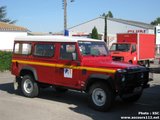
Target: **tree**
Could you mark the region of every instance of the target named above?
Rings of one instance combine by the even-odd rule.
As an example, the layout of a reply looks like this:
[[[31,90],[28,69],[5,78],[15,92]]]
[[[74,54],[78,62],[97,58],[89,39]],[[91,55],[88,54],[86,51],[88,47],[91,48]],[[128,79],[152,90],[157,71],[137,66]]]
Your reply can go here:
[[[91,38],[95,39],[99,39],[98,34],[97,28],[95,27],[92,29]]]
[[[17,21],[15,20],[11,20],[8,18],[6,18],[7,14],[6,10],[6,6],[1,6],[0,9],[0,22],[5,22],[11,24],[13,24]]]
[[[157,18],[157,19],[151,22],[151,25],[156,25],[160,24],[160,17]]]
[[[113,15],[111,11],[107,11],[109,12],[107,14],[103,13],[102,15],[105,19],[103,20],[105,20],[104,31],[104,40],[107,44],[107,25],[108,27],[107,22],[107,18],[113,18]]]
[[[113,18],[113,15],[111,11],[108,11],[108,13],[103,13],[102,15],[105,19],[104,18],[105,23],[104,28],[104,40],[107,44],[107,18]]]
[[[108,11],[108,13],[103,13],[102,16],[103,16],[106,17],[104,16],[111,18],[113,18],[113,15],[111,11]]]
[[[108,11],[107,17],[113,18],[113,15],[111,11]]]

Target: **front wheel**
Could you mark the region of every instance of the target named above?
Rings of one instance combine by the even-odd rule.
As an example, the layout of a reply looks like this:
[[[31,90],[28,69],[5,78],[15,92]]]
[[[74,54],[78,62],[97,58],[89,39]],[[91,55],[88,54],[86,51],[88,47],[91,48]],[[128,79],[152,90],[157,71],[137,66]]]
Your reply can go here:
[[[145,60],[145,62],[144,66],[146,67],[150,67],[150,61],[149,60]]]
[[[88,95],[89,102],[89,106],[96,110],[101,111],[106,111],[110,109],[114,100],[114,96],[112,91],[111,90],[106,84],[102,83],[98,83],[94,84],[90,87]]]
[[[23,96],[29,97],[33,97],[38,96],[39,90],[38,84],[35,82],[34,78],[30,75],[25,75],[22,79],[21,85],[22,93],[25,95]]]

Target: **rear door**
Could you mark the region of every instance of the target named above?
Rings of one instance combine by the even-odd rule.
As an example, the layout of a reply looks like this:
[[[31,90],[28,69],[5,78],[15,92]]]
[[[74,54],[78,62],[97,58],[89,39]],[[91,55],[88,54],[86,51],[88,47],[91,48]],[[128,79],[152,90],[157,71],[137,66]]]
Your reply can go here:
[[[53,84],[54,83],[55,75],[55,68],[54,64],[56,63],[55,54],[55,43],[52,43],[38,42],[34,44],[34,49],[33,53],[34,59],[32,61],[34,64],[33,65],[36,70],[38,77],[39,81],[45,83]]]

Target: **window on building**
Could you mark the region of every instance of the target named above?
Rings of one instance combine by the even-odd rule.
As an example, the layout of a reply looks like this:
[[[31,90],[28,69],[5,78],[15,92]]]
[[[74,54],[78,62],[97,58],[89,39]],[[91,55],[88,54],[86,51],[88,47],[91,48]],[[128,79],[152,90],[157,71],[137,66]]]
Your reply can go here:
[[[15,46],[14,53],[17,54],[27,55],[31,54],[31,44],[27,43],[16,43]]]
[[[35,56],[48,57],[50,57],[54,56],[55,48],[56,47],[52,44],[37,44],[35,45],[34,54]]]

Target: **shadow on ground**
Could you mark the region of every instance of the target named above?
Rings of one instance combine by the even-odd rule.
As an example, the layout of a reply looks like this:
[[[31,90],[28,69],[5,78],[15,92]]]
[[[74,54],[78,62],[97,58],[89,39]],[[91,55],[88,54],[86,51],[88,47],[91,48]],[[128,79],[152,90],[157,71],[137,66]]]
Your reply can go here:
[[[120,119],[121,116],[134,116],[138,115],[138,112],[143,111],[149,112],[150,111],[160,111],[160,85],[156,85],[152,87],[145,90],[144,89],[144,93],[142,96],[140,100],[133,104],[129,104],[125,103],[118,98],[116,98],[115,102],[112,108],[109,112],[100,112],[93,110],[88,107],[87,106],[87,95],[83,93],[75,91],[69,91],[65,93],[59,93],[55,91],[51,88],[49,88],[41,90],[40,94],[38,97],[38,98],[47,100],[65,103],[71,105],[69,108],[71,111],[84,115],[85,115],[89,117],[94,120],[111,120],[109,119],[115,120]],[[10,94],[15,94],[19,96],[23,96],[22,95],[20,91],[14,91],[12,83],[6,83],[4,84],[0,84],[0,91],[4,91],[9,93]],[[72,106],[73,104],[74,106],[74,107]]]

